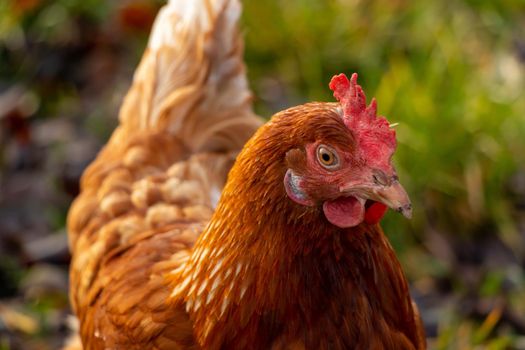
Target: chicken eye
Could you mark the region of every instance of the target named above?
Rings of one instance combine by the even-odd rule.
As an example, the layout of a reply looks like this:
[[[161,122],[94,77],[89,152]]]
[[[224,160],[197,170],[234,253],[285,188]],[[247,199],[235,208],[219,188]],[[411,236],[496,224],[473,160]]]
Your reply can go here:
[[[322,166],[328,169],[332,169],[336,167],[339,163],[339,160],[337,155],[336,152],[323,145],[320,145],[317,150],[317,156],[318,160]]]

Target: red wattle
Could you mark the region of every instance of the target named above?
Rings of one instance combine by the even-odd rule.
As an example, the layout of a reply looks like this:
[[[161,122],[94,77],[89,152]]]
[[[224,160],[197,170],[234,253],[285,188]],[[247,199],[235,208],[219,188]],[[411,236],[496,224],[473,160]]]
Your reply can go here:
[[[325,216],[330,223],[341,228],[346,228],[356,226],[363,221],[364,213],[365,209],[361,202],[356,198],[352,196],[348,197],[343,197],[330,201],[323,202],[323,209]]]
[[[376,224],[380,221],[386,212],[388,208],[387,206],[382,203],[378,202],[374,202],[371,206],[366,209],[364,221],[369,225]]]

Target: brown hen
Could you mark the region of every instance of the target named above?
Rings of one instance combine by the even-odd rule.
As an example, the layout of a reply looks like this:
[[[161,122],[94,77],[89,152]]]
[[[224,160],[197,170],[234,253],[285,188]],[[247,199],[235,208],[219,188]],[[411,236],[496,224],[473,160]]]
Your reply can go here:
[[[68,348],[103,349],[425,349],[425,340],[417,311],[409,295],[406,278],[378,223],[388,206],[410,216],[410,202],[398,180],[390,159],[395,149],[395,135],[384,118],[375,118],[375,101],[369,107],[354,75],[350,81],[344,76],[335,77],[330,86],[340,103],[311,103],[278,113],[264,126],[251,110],[251,98],[242,61],[242,41],[236,27],[241,8],[237,0],[171,0],[159,13],[150,40],[120,113],[120,125],[82,178],[81,193],[72,206],[68,219],[71,252],[71,301],[79,323],[79,338],[73,339]]]

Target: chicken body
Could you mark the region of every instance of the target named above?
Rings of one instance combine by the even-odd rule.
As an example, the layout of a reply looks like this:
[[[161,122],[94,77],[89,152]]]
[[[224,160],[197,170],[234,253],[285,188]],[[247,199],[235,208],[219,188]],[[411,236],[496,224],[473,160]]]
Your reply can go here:
[[[328,221],[319,205],[303,206],[290,199],[283,182],[291,165],[301,167],[301,152],[290,152],[313,142],[334,142],[344,148],[354,142],[342,120],[341,109],[338,103],[315,103],[293,108],[278,114],[263,127],[252,111],[241,55],[243,46],[236,27],[241,5],[235,0],[207,1],[171,0],[158,16],[149,44],[121,110],[119,126],[104,149],[82,177],[81,194],[73,204],[68,218],[71,252],[71,301],[80,324],[79,334],[84,349],[423,349],[425,341],[417,311],[411,301],[404,275],[392,249],[378,224],[363,224],[342,229]]]

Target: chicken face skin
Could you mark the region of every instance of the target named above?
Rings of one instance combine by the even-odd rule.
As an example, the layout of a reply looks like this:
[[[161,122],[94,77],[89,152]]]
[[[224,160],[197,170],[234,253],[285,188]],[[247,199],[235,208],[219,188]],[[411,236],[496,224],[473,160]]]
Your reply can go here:
[[[411,214],[411,205],[408,196],[398,180],[395,169],[391,162],[391,154],[384,152],[379,155],[385,157],[374,162],[369,162],[361,156],[364,152],[358,148],[363,146],[358,142],[354,132],[345,124],[341,109],[326,110],[323,114],[325,126],[319,127],[314,139],[288,151],[286,155],[287,170],[284,179],[285,190],[289,198],[299,204],[307,206],[322,206],[326,218],[333,224],[342,228],[356,226],[364,221],[370,224],[375,224],[380,220],[388,207],[402,213],[409,218]],[[325,165],[323,155],[329,163]]]

